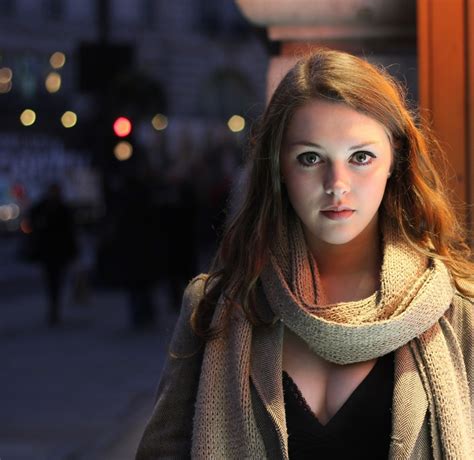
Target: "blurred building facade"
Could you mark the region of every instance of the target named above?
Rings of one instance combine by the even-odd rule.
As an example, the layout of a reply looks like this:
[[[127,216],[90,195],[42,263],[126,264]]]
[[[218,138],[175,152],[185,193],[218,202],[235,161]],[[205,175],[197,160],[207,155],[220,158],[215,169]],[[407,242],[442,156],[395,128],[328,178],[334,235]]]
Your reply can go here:
[[[49,59],[54,50],[66,53],[67,63],[62,69],[62,92],[78,91],[78,63],[76,55],[79,43],[99,41],[106,27],[106,39],[112,43],[126,43],[134,48],[135,66],[159,81],[168,95],[170,115],[200,116],[209,101],[203,101],[203,94],[214,77],[225,70],[241,78],[253,97],[258,96],[264,88],[262,77],[266,67],[266,53],[254,30],[241,15],[232,2],[182,0],[177,2],[168,2],[157,0],[141,0],[132,3],[124,0],[93,1],[75,2],[71,0],[3,0],[0,4],[2,13],[0,20],[1,65],[14,67],[12,92],[20,91],[24,98],[44,96],[44,74],[50,70]],[[105,3],[107,7],[106,24],[100,14],[100,3]]]
[[[160,168],[181,150],[184,138],[191,154],[198,154],[223,138],[238,144],[245,136],[230,132],[227,123],[232,114],[250,119],[262,110],[264,103],[267,50],[258,30],[244,19],[234,3],[212,0],[167,2],[163,0],[142,0],[134,2],[123,0],[89,0],[78,2],[71,0],[2,0],[0,4],[0,172],[0,206],[19,201],[11,195],[12,186],[23,187],[30,200],[37,198],[48,182],[55,180],[63,182],[66,197],[78,204],[101,200],[104,170],[112,169],[112,176],[121,174],[141,155],[144,167]],[[112,128],[104,118],[120,115],[131,118],[133,125],[134,158],[127,162],[112,152]],[[100,62],[80,50],[95,43],[104,46],[109,65],[113,46],[123,46],[129,53],[116,52],[113,58],[119,61],[120,75],[107,75],[106,88],[94,88],[94,79],[100,79]],[[62,119],[67,112],[76,119],[65,129]],[[52,63],[53,53],[63,53],[64,64]],[[14,218],[8,225],[17,229],[20,221]],[[158,123],[152,123],[156,114],[161,117]]]

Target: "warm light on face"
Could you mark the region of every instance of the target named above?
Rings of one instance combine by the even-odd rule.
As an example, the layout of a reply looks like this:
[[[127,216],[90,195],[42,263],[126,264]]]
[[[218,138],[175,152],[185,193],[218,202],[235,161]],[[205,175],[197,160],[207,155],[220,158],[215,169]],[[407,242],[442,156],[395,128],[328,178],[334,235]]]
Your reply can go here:
[[[74,112],[70,111],[67,111],[62,115],[61,120],[62,125],[66,128],[70,128],[76,125],[77,121],[77,116]]]
[[[245,120],[242,116],[238,115],[232,115],[234,116],[230,117],[227,123],[229,129],[233,132],[238,132],[242,131],[245,127]]]
[[[129,159],[132,156],[133,152],[133,148],[131,144],[129,142],[125,141],[121,141],[115,146],[114,150],[114,154],[116,158],[120,161],[124,161]]]
[[[129,135],[131,133],[132,129],[132,125],[129,119],[125,117],[120,117],[115,120],[115,121],[113,125],[113,129],[115,134],[120,137],[124,137]]]
[[[45,82],[45,86],[48,92],[50,93],[54,93],[58,92],[61,87],[61,75],[56,72],[50,72],[47,77]]]
[[[36,120],[36,114],[33,110],[29,109],[25,109],[20,116],[20,120],[23,125],[26,126],[30,126],[34,124]]]
[[[66,58],[64,53],[58,51],[52,54],[49,61],[52,68],[57,69],[59,69],[63,67],[66,61]]]
[[[389,136],[384,126],[374,119],[354,110],[345,104],[318,100],[307,103],[295,111],[287,128],[280,156],[281,172],[290,203],[301,221],[309,247],[315,252],[323,244],[339,245],[349,243],[357,238],[374,239],[377,233],[378,211],[383,198],[392,160],[392,150]]]
[[[161,114],[156,114],[153,118],[151,123],[152,123],[153,128],[158,131],[160,131],[166,129],[168,125],[168,120],[166,116]]]

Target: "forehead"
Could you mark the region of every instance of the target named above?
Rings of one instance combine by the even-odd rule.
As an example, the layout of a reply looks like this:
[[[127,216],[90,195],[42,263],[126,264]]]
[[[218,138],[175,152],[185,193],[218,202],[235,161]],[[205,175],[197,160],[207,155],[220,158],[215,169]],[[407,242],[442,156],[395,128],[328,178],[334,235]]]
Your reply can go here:
[[[330,138],[346,139],[349,141],[359,141],[369,137],[373,140],[384,140],[390,142],[390,134],[387,128],[382,124],[373,118],[355,110],[343,103],[327,101],[317,99],[311,101],[296,109],[287,126],[285,133],[285,142],[294,142],[302,140],[314,142],[315,138],[321,139]]]

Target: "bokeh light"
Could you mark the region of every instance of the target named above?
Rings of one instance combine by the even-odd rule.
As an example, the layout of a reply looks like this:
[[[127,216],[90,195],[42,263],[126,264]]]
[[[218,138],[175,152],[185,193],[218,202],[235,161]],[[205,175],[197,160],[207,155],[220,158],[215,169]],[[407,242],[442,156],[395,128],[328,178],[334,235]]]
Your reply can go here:
[[[34,124],[36,120],[36,114],[33,110],[29,109],[25,109],[20,116],[20,119],[21,123],[25,126],[30,126]]]
[[[71,111],[67,111],[62,115],[61,120],[62,125],[66,128],[70,128],[75,126],[77,122],[77,114]]]
[[[120,161],[124,161],[129,159],[132,156],[133,152],[133,148],[131,144],[129,142],[125,141],[121,141],[115,146],[114,150],[114,154],[116,158]]]
[[[55,69],[59,69],[63,67],[66,61],[66,58],[64,53],[57,51],[52,54],[49,61],[51,66]]]
[[[9,92],[11,90],[12,86],[12,82],[11,81],[7,83],[0,83],[0,94],[4,94]]]
[[[132,126],[131,122],[128,118],[124,117],[120,117],[115,120],[115,121],[113,125],[113,129],[115,134],[120,137],[124,137],[128,136],[131,132],[132,130]]]
[[[7,67],[2,67],[4,68],[0,68],[0,94],[4,93],[8,93],[11,90],[12,86],[12,78],[13,74],[11,69]]]
[[[238,132],[242,131],[245,127],[245,120],[242,116],[238,115],[232,115],[234,116],[230,117],[227,123],[229,129],[233,132]]]
[[[32,233],[32,229],[30,224],[27,219],[23,219],[21,222],[20,227],[21,231],[25,234],[29,234]]]
[[[7,84],[10,82],[11,82],[13,74],[11,69],[7,67],[2,67],[4,68],[0,68],[0,84]]]
[[[162,114],[156,114],[153,118],[151,122],[154,129],[158,131],[160,131],[166,129],[168,125],[168,120],[166,116]]]
[[[45,85],[46,88],[48,92],[53,93],[54,93],[58,92],[61,87],[61,75],[56,72],[50,72],[46,78]]]
[[[20,210],[19,206],[13,203],[12,204],[8,204],[0,206],[0,220],[5,221],[9,221],[18,218],[19,214],[20,214]]]

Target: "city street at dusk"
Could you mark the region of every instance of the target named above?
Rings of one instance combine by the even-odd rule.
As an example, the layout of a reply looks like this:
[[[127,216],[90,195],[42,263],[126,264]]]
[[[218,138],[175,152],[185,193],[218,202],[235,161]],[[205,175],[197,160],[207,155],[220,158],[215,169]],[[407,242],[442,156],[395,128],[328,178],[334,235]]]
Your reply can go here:
[[[41,284],[40,273],[37,267],[20,263],[13,258],[16,240],[10,239],[0,245],[2,279],[0,286],[2,294],[2,316],[0,324],[0,359],[2,371],[2,420],[0,424],[0,459],[5,460],[53,460],[57,459],[112,460],[131,459],[153,405],[154,396],[169,335],[175,316],[165,311],[156,327],[143,333],[133,332],[128,323],[126,299],[121,292],[92,290],[85,304],[76,304],[70,297],[70,292],[65,292],[63,327],[51,330],[45,321],[46,299]]]

